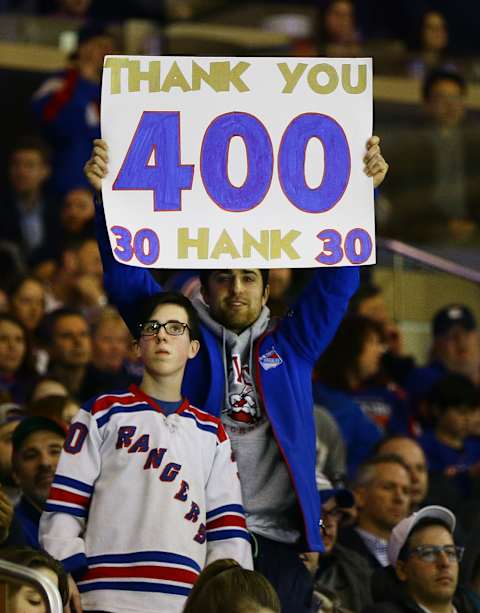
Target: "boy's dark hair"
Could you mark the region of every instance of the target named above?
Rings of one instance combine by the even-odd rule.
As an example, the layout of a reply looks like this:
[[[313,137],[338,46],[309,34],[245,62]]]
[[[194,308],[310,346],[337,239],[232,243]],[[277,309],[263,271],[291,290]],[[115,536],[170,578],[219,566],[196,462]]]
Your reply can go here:
[[[58,589],[64,606],[68,603],[69,596],[68,579],[62,565],[49,554],[45,551],[41,550],[35,550],[29,547],[20,546],[16,547],[8,547],[2,548],[0,554],[1,559],[32,569],[47,568],[53,571],[58,576]]]
[[[52,159],[52,149],[43,139],[33,136],[28,137],[24,137],[20,139],[15,143],[10,152],[10,159],[16,151],[32,150],[37,151],[46,165],[51,165]]]
[[[469,378],[459,374],[452,373],[444,376],[432,387],[427,397],[428,402],[431,408],[442,414],[449,409],[465,406],[474,408],[479,401],[479,395],[478,388],[473,384]]]
[[[459,87],[463,95],[466,94],[467,86],[464,77],[455,71],[446,69],[436,69],[428,73],[422,85],[422,92],[423,100],[426,101],[430,98],[432,90],[437,82],[446,80],[456,83]]]
[[[201,285],[204,289],[208,289],[208,282],[209,278],[213,273],[218,271],[218,269],[203,269],[199,271],[199,276]],[[269,280],[269,269],[258,269],[260,271],[263,283],[263,291],[265,288],[268,284]]]
[[[418,521],[412,529],[409,534],[405,542],[398,555],[398,559],[403,561],[407,559],[410,547],[411,540],[414,535],[420,531],[426,528],[434,526],[439,526],[445,528],[451,534],[451,529],[442,519],[431,517],[426,517]]]
[[[200,327],[197,313],[190,300],[185,296],[178,292],[162,292],[141,299],[136,303],[134,311],[136,314],[136,322],[135,329],[131,331],[137,341],[140,337],[140,325],[149,320],[152,314],[159,305],[170,304],[176,305],[182,308],[186,311],[190,333],[190,340],[200,340]]]

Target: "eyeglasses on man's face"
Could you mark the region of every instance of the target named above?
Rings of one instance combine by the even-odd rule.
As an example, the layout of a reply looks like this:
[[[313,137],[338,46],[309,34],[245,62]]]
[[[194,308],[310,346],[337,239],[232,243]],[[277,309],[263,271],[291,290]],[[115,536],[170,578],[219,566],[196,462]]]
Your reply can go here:
[[[440,554],[444,553],[450,563],[460,562],[463,556],[464,548],[459,546],[451,545],[436,546],[432,545],[423,545],[410,549],[408,552],[408,556],[414,556],[424,562],[431,563],[435,562]]]
[[[345,519],[346,515],[344,511],[337,507],[329,510],[322,509],[322,517],[319,523],[319,526],[322,531],[325,531],[327,524],[336,523],[341,523]]]
[[[169,336],[178,336],[183,335],[186,329],[190,330],[189,324],[173,320],[162,323],[156,320],[151,320],[140,324],[140,336],[145,337],[159,336],[158,335],[163,327]]]

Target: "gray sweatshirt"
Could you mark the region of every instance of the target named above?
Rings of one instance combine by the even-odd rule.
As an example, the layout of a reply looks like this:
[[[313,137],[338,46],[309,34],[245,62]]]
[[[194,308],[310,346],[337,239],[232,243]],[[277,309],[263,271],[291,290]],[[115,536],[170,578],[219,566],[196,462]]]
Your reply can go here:
[[[222,413],[222,421],[229,436],[238,466],[244,506],[249,530],[276,541],[287,543],[296,542],[300,535],[300,529],[294,490],[287,469],[273,435],[271,426],[259,399],[255,385],[255,376],[253,360],[253,343],[268,327],[270,314],[267,307],[263,307],[259,317],[251,326],[238,335],[212,319],[208,308],[201,299],[195,299],[194,303],[201,320],[219,339],[222,344],[225,375],[225,401]]]

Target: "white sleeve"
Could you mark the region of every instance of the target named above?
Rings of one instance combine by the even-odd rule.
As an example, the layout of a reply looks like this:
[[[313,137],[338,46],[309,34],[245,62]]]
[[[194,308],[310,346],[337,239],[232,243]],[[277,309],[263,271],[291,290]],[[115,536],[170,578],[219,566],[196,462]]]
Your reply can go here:
[[[83,536],[95,482],[100,472],[100,450],[101,438],[96,422],[88,405],[79,411],[69,430],[45,507],[40,522],[39,537],[42,547],[63,564],[66,572],[75,572],[87,566]]]
[[[233,457],[230,441],[221,424],[219,425],[217,446],[214,460],[207,484],[206,491],[207,510],[206,514],[207,564],[222,558],[232,558],[245,568],[252,569],[253,565],[252,553],[249,533],[247,529],[242,502],[240,484],[237,465]]]

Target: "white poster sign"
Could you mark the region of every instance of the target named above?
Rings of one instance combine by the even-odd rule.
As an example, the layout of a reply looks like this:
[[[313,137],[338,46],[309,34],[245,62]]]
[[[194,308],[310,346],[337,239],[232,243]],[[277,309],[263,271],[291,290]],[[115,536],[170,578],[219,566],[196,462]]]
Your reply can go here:
[[[116,260],[136,266],[166,268],[242,268],[309,267],[360,264],[371,264],[375,262],[373,183],[363,172],[364,147],[372,131],[372,59],[232,58],[106,56],[103,74],[101,114],[102,136],[109,145],[109,173],[103,184],[103,197],[110,240]]]

